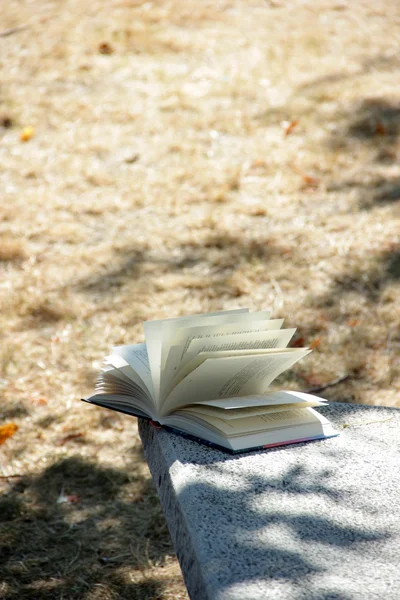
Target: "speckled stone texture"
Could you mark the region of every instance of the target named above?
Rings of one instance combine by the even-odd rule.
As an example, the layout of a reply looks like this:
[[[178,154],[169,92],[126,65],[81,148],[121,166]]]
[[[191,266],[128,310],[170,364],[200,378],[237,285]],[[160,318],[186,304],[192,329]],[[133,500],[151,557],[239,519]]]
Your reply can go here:
[[[400,471],[399,450],[400,410],[335,403],[319,410],[335,424],[341,435],[337,438],[233,456],[213,449],[164,430],[157,430],[146,421],[140,421],[140,432],[151,471],[158,490],[191,600],[400,600]]]

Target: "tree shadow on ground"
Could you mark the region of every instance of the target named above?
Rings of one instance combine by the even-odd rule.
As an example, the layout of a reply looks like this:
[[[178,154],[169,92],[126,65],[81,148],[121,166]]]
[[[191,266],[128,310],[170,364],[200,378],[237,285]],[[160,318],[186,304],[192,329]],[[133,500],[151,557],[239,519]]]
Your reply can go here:
[[[332,183],[328,186],[329,191],[342,193],[351,190],[355,190],[359,207],[362,210],[368,210],[375,207],[386,206],[395,206],[400,199],[400,178],[396,177],[388,179],[378,176],[371,181],[367,182],[360,178],[345,179],[339,182]]]
[[[329,377],[335,385],[326,391],[324,377],[320,382],[317,375],[315,382],[308,372],[296,371],[298,384],[306,391],[313,393],[323,392],[325,398],[338,401],[353,402],[363,402],[363,385],[368,385],[378,390],[383,387],[396,390],[396,381],[399,375],[398,349],[400,345],[400,330],[394,314],[391,318],[387,316],[389,310],[393,312],[400,276],[400,249],[380,253],[368,262],[368,266],[363,265],[336,276],[326,292],[322,294],[310,294],[307,301],[310,307],[325,314],[331,330],[336,329],[336,352],[340,352],[341,360],[340,370]],[[371,373],[377,360],[381,360],[379,374],[374,373],[375,383],[371,385]],[[304,327],[300,330],[305,339],[310,339],[313,331]],[[365,323],[365,314],[367,310],[371,317],[370,321]],[[326,349],[333,354],[335,349]],[[285,377],[285,385],[289,384]]]
[[[378,167],[396,164],[398,160],[399,149],[398,140],[400,132],[400,102],[390,101],[383,98],[364,98],[355,106],[348,109],[338,116],[339,125],[335,131],[331,133],[327,141],[327,148],[332,151],[350,152],[359,147],[369,148],[371,154],[370,163]],[[379,206],[390,205],[394,206],[400,198],[400,181],[398,177],[384,176],[372,173],[370,166],[366,165],[364,173],[342,177],[328,186],[328,191],[343,192],[350,190],[356,190],[359,208],[363,210],[369,210]]]
[[[162,564],[168,554],[173,552],[163,517],[150,478],[142,478],[134,464],[143,461],[141,451],[134,449],[131,469],[125,471],[100,466],[77,456],[64,459],[50,466],[38,475],[21,477],[17,480],[9,480],[9,489],[0,498],[0,595],[5,600],[29,599],[44,600],[57,598],[101,600],[118,597],[142,600],[161,598],[165,583],[145,574],[150,564]]]
[[[78,290],[88,293],[112,293],[113,289],[118,288],[133,280],[148,279],[150,275],[158,277],[165,274],[190,272],[199,266],[206,266],[208,276],[215,277],[214,284],[221,282],[227,285],[227,277],[231,274],[241,265],[256,261],[266,262],[282,254],[279,246],[267,239],[245,239],[227,232],[217,231],[196,242],[189,242],[181,244],[174,248],[173,253],[159,253],[137,247],[131,247],[119,250],[116,257],[117,264],[99,275],[97,274],[83,281],[77,282],[76,286]]]
[[[363,100],[357,108],[356,113],[348,125],[346,134],[351,137],[356,138],[362,141],[371,141],[379,138],[386,137],[385,143],[392,143],[399,134],[400,126],[400,104],[396,103],[392,103],[382,98],[368,98]]]
[[[335,87],[348,85],[371,73],[378,72],[391,72],[398,69],[399,57],[395,54],[387,56],[378,55],[362,61],[357,71],[331,73],[312,80],[296,88],[291,97],[281,106],[269,109],[257,117],[264,126],[278,125],[284,120],[292,121],[294,117],[300,121],[304,120],[306,128],[310,130],[329,128],[330,132],[322,145],[322,152],[353,155],[360,148],[368,148],[371,156],[362,172],[355,175],[350,171],[350,176],[346,176],[346,170],[341,163],[341,173],[335,173],[335,179],[327,185],[327,192],[343,192],[354,190],[357,196],[358,208],[362,210],[369,210],[379,206],[392,205],[400,199],[400,181],[398,177],[384,176],[371,173],[371,163],[376,167],[397,165],[400,149],[399,145],[400,123],[400,101],[396,98],[388,98],[378,94],[362,97],[356,102],[345,107],[336,102],[341,93],[335,94]],[[327,110],[325,106],[327,102],[336,108]]]
[[[340,94],[335,93],[336,89],[359,80],[369,74],[378,72],[392,72],[398,70],[400,60],[397,53],[389,56],[377,55],[362,61],[357,70],[349,72],[345,70],[331,73],[315,78],[296,87],[290,97],[286,100],[284,105],[270,108],[255,117],[266,125],[278,124],[283,119],[292,119],[294,113],[299,117],[311,117],[319,119],[323,118],[319,113],[319,104],[336,99]],[[380,100],[372,98],[361,102],[362,111],[366,117],[374,116],[380,117],[381,112],[392,120],[397,120],[397,115],[390,114],[390,108],[396,108],[382,98],[383,107],[379,107]],[[370,115],[371,109],[375,115]],[[346,115],[336,115],[340,117]]]
[[[350,72],[339,71],[341,72],[332,73],[319,77],[299,86],[296,90],[296,94],[303,94],[315,89],[319,89],[327,85],[337,84],[335,83],[343,84],[344,82],[349,80],[354,81],[356,78],[364,76],[367,74],[376,72],[376,70],[389,71],[397,71],[400,64],[400,60],[397,54],[387,55],[382,55],[378,54],[378,55],[362,60],[358,70]]]
[[[374,266],[369,268],[359,269],[349,273],[346,273],[336,278],[328,293],[314,298],[313,305],[320,307],[330,307],[337,306],[340,299],[345,295],[351,293],[355,293],[369,302],[378,302],[382,293],[387,285],[391,282],[400,280],[400,248],[391,252],[383,252],[377,259]]]
[[[26,417],[30,414],[26,407],[20,402],[16,402],[12,404],[14,405],[4,406],[4,404],[0,413],[0,419],[4,421],[22,417]]]

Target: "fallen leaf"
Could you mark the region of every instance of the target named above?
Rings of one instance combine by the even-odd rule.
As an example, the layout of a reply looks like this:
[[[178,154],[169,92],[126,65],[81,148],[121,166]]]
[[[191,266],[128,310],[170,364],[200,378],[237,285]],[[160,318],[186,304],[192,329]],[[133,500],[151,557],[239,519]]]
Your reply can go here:
[[[38,406],[42,406],[47,405],[47,399],[43,397],[39,397],[37,398],[33,398],[31,399],[31,403]]]
[[[99,44],[98,49],[101,54],[108,55],[112,54],[114,51],[113,47],[107,42],[103,42]]]
[[[359,324],[359,320],[357,319],[350,319],[346,321],[346,322],[349,327],[355,327]]]
[[[5,115],[0,118],[0,120],[1,126],[6,129],[11,128],[13,124],[12,118],[7,115]]]
[[[251,167],[254,168],[266,167],[268,166],[266,161],[262,159],[256,159],[252,162]]]
[[[291,133],[292,133],[294,129],[295,129],[299,122],[300,121],[296,119],[288,122],[289,121],[284,121],[282,122],[282,126],[284,130],[284,135],[287,136]]]
[[[251,216],[265,216],[267,213],[267,211],[265,207],[261,206],[255,206],[253,207],[249,207],[247,211],[247,215],[248,214]]]
[[[320,181],[318,178],[311,176],[307,174],[303,174],[302,177],[304,183],[306,187],[310,187],[314,189],[315,189],[320,186]]]
[[[8,439],[14,435],[18,429],[18,427],[15,423],[11,422],[0,426],[0,445],[2,444]]]
[[[80,501],[80,496],[78,495],[67,495],[66,497],[68,502],[71,503],[75,503]]]
[[[299,168],[295,165],[293,165],[293,170],[300,175],[303,181],[303,187],[307,187],[315,189],[320,186],[320,179],[317,178],[306,173],[300,168]]]
[[[316,337],[309,345],[309,349],[315,349],[320,347],[321,343],[321,339],[320,337]]]
[[[382,122],[383,121],[377,121],[375,127],[375,133],[378,135],[383,136],[387,135],[387,130],[385,126]]]
[[[304,347],[305,343],[305,341],[304,337],[299,337],[295,339],[291,344],[292,347]]]
[[[20,140],[23,142],[28,142],[34,135],[34,131],[33,127],[29,127],[31,126],[23,128],[23,129],[20,135]]]
[[[72,433],[64,437],[57,441],[57,445],[60,446],[65,444],[70,441],[83,437],[83,433],[79,432],[75,433]]]
[[[140,159],[140,155],[139,154],[135,154],[133,155],[128,157],[124,159],[124,162],[127,164],[133,164],[139,160]]]

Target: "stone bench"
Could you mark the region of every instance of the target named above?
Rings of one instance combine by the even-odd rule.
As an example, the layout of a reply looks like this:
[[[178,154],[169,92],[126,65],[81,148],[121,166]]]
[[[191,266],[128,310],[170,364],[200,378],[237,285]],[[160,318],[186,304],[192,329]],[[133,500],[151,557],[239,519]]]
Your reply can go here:
[[[159,494],[190,597],[194,600],[365,600],[373,599],[399,600],[400,596],[400,409],[334,403],[320,410],[335,424],[341,435],[337,438],[233,456],[208,447],[140,421],[139,428],[149,466]]]

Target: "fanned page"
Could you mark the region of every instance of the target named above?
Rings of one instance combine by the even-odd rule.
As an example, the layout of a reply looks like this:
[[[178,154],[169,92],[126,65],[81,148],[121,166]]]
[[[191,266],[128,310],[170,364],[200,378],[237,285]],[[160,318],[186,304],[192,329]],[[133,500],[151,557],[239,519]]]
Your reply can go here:
[[[268,320],[269,312],[242,314],[239,321],[231,322],[212,326],[208,325],[188,328],[179,328],[169,340],[169,345],[163,347],[163,361],[160,394],[161,399],[166,397],[167,391],[171,389],[171,383],[178,372],[200,351],[195,348],[196,342],[200,348],[202,344],[220,346],[227,336],[231,336],[230,341],[236,341],[238,345],[241,340],[235,336],[243,335],[242,341],[247,338],[250,334],[263,333],[268,330],[279,330],[283,323],[283,319]],[[253,343],[253,348],[258,346]]]
[[[114,347],[111,355],[106,360],[116,368],[120,368],[124,366],[131,367],[127,371],[132,380],[137,381],[139,377],[139,382],[145,389],[150,397],[154,397],[154,392],[148,356],[146,344],[142,343],[143,344],[127,345]]]
[[[164,329],[162,355],[162,364],[163,376],[167,360],[169,355],[169,351],[172,346],[177,346],[181,347],[183,358],[192,340],[199,339],[209,339],[231,334],[249,333],[271,329],[279,329],[283,323],[283,319],[269,320],[270,312],[268,311],[253,313],[237,313],[224,315],[222,319],[218,319],[218,322],[203,321],[200,325],[194,326],[181,326],[172,329],[168,323],[164,325]]]
[[[170,393],[161,408],[161,416],[165,416],[180,407],[202,401],[209,401],[238,396],[246,396],[265,393],[268,386],[276,377],[306,355],[310,351],[301,349],[290,349],[292,350],[269,352],[263,354],[243,356],[234,356],[223,358],[208,358],[193,371],[188,374]]]
[[[257,350],[277,348],[285,348],[295,333],[295,329],[286,329],[282,330],[275,330],[252,333],[236,334],[206,340],[198,339],[192,340],[183,359],[183,365],[191,359],[200,353],[211,352],[246,350]]]
[[[168,343],[175,330],[181,327],[194,327],[202,324],[213,325],[233,321],[237,318],[240,319],[240,314],[247,314],[250,310],[247,308],[212,313],[161,320],[149,321],[144,322],[144,328],[148,355],[154,390],[154,399],[157,405],[159,404],[162,363],[162,347]]]
[[[105,359],[105,363],[97,380],[95,395],[89,401],[120,410],[139,416],[148,415],[155,418],[157,411],[152,396],[152,383],[145,344],[114,347],[112,354]]]
[[[96,385],[95,395],[86,400],[92,403],[122,411],[137,416],[155,416],[155,409],[151,397],[145,392],[142,386],[137,384],[132,378],[132,374],[127,366],[121,366],[121,368],[116,368],[111,365],[105,365],[103,368]]]
[[[171,348],[167,369],[167,373],[163,376],[162,392],[160,405],[164,400],[180,382],[185,377],[201,363],[206,359],[209,353],[213,358],[239,355],[243,353],[256,355],[261,352],[265,352],[271,349],[285,349],[296,329],[272,330],[266,330],[262,331],[230,334],[231,335],[218,335],[207,338],[195,338],[189,344],[185,353],[181,356],[181,348],[176,346]]]
[[[211,340],[222,336],[261,332],[267,330],[276,329],[280,329],[283,323],[284,319],[269,319],[270,312],[268,311],[253,313],[244,313],[236,317],[235,321],[230,320],[226,323],[220,323],[212,326],[203,324],[195,327],[186,327],[175,330],[168,340],[168,345],[163,346],[163,365],[164,367],[170,346],[180,346],[182,350],[182,358],[187,351],[190,344],[193,340],[202,339]]]

